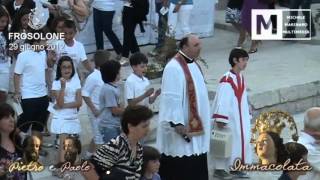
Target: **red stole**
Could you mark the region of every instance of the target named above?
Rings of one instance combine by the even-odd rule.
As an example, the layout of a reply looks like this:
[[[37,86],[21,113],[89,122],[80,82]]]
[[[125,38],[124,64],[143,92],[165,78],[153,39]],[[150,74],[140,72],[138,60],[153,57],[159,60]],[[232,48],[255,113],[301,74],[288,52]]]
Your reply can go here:
[[[188,130],[188,134],[192,136],[203,134],[203,127],[202,122],[199,115],[197,107],[197,101],[194,83],[192,78],[191,73],[185,60],[183,56],[179,53],[177,53],[175,57],[175,58],[182,68],[183,69],[186,80],[187,91],[188,95],[189,105],[189,115]]]

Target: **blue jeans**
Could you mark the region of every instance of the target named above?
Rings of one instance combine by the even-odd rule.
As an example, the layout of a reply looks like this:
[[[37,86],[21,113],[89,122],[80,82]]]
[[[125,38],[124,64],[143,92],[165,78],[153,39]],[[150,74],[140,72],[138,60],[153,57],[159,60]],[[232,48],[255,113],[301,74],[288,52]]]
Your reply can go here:
[[[111,139],[116,137],[121,134],[119,133],[121,132],[120,127],[116,126],[113,126],[111,125],[107,127],[101,127],[100,125],[99,129],[103,139],[104,143],[108,143]]]
[[[115,12],[116,11],[101,11],[97,9],[93,8],[94,29],[95,35],[95,37],[97,50],[102,50],[104,49],[103,32],[104,32],[107,37],[112,45],[114,49],[117,54],[121,54],[122,52],[122,46],[118,38],[112,29],[112,22]]]
[[[154,4],[156,5],[156,12],[157,12],[159,17],[158,26],[158,41],[156,45],[156,49],[157,49],[161,48],[164,44],[165,37],[167,24],[168,20],[168,13],[164,15],[163,16],[160,12],[160,9],[163,7],[162,2]]]

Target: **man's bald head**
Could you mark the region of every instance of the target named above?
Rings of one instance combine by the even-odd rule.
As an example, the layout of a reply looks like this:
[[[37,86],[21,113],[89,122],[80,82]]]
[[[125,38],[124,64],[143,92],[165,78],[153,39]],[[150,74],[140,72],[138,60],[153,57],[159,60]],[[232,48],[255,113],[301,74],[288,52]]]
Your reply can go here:
[[[181,40],[179,44],[179,48],[182,49],[184,49],[182,48],[186,45],[188,45],[189,41],[193,40],[194,39],[199,39],[199,37],[197,35],[193,34],[189,34],[185,36],[181,39]]]
[[[304,128],[307,129],[316,131],[320,131],[320,107],[314,107],[309,109],[305,112],[304,123]]]
[[[201,49],[201,42],[198,36],[194,34],[190,34],[181,39],[180,44],[179,42],[179,47],[181,51],[182,51],[188,56],[193,59],[199,57]]]

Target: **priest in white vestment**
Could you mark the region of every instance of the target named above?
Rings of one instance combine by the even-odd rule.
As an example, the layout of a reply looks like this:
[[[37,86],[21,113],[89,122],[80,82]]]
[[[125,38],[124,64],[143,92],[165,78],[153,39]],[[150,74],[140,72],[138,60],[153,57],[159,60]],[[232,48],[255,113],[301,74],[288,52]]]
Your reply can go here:
[[[314,107],[309,109],[308,109],[305,114],[304,123],[304,129],[300,134],[298,141],[298,142],[306,147],[308,151],[308,155],[307,159],[309,163],[312,167],[313,169],[304,176],[299,177],[299,180],[316,180],[320,179],[320,107]]]
[[[162,83],[158,125],[157,130],[157,147],[162,154],[160,172],[161,179],[168,180],[208,180],[207,155],[209,150],[210,136],[210,107],[208,93],[203,75],[200,68],[194,59],[200,56],[201,44],[200,39],[194,35],[189,35],[182,39],[179,46],[180,50],[175,57],[171,59],[165,67],[162,79]]]
[[[228,171],[230,166],[233,165],[235,159],[240,158],[243,163],[252,163],[252,150],[250,142],[251,134],[251,127],[250,122],[251,116],[249,111],[249,107],[247,94],[245,81],[243,76],[240,72],[245,69],[249,58],[247,52],[242,49],[233,49],[230,54],[229,58],[229,62],[232,67],[232,69],[224,74],[219,83],[214,101],[212,107],[212,118],[218,127],[219,128],[224,128],[226,127],[230,129],[232,134],[232,143],[231,158],[214,158],[213,160],[215,168],[214,176],[224,179],[229,179],[232,177]],[[229,172],[239,178],[247,177],[246,173],[240,172]],[[215,152],[212,152],[213,157]]]

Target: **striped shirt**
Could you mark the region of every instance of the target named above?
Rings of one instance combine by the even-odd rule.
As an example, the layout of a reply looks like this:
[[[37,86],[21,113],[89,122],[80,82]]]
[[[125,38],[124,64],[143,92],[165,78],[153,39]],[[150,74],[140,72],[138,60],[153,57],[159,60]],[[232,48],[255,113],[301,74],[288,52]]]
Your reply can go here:
[[[114,172],[120,172],[123,176],[124,179],[140,179],[140,173],[143,161],[142,156],[143,158],[143,149],[141,144],[139,142],[137,145],[136,155],[134,156],[130,147],[128,139],[126,135],[122,133],[122,134],[111,140],[96,151],[92,158],[92,162],[96,170],[100,177],[106,174],[108,174],[107,171],[111,171],[111,175]]]

